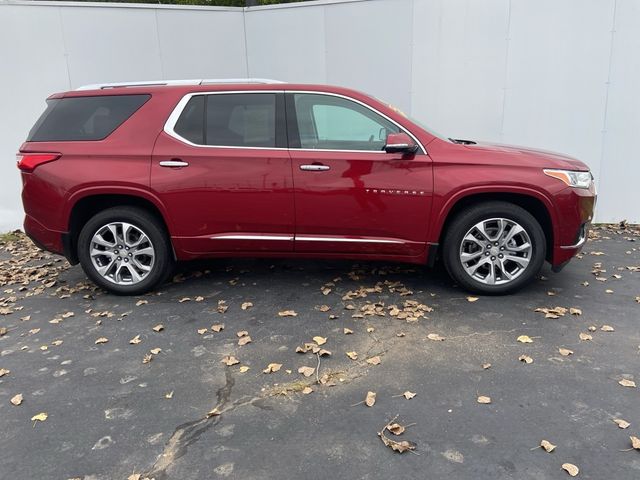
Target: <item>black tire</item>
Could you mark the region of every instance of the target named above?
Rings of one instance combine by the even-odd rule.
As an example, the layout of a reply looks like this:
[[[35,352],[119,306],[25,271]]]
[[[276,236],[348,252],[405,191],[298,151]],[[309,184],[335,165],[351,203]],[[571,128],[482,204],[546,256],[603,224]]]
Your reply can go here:
[[[107,209],[93,216],[83,227],[78,237],[78,258],[83,269],[87,276],[97,285],[112,293],[120,295],[139,295],[152,290],[166,280],[173,269],[174,264],[172,248],[166,230],[160,221],[153,215],[141,208],[126,206],[120,206]],[[96,269],[91,259],[90,252],[92,238],[102,227],[113,222],[126,222],[136,227],[147,235],[154,249],[155,257],[150,271],[140,282],[129,285],[114,283],[101,275]]]
[[[471,206],[459,212],[449,225],[445,234],[443,242],[443,260],[448,273],[460,286],[471,292],[490,295],[500,295],[514,292],[528,284],[539,274],[546,257],[546,239],[543,229],[533,215],[521,207],[507,202],[491,201]],[[531,248],[528,265],[522,269],[521,273],[512,280],[500,279],[508,283],[490,285],[472,276],[465,270],[461,256],[464,236],[479,222],[495,218],[503,218],[515,222],[524,229],[530,240]],[[479,250],[482,254],[492,258],[491,253],[487,255],[485,250]],[[481,248],[489,248],[485,245]]]

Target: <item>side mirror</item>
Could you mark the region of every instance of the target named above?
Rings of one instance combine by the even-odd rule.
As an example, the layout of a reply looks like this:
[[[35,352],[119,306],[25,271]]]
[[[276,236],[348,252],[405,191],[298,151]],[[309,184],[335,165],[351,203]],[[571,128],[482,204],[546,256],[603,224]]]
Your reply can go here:
[[[418,151],[418,146],[414,140],[410,136],[405,133],[390,133],[387,137],[386,144],[384,147],[385,152],[390,153],[395,153],[412,154]]]

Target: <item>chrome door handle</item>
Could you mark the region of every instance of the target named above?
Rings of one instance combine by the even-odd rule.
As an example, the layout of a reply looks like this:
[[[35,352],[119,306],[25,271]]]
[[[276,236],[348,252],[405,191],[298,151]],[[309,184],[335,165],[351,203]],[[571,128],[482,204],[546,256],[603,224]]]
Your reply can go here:
[[[159,162],[159,165],[163,167],[177,168],[178,167],[185,167],[189,166],[189,163],[181,160],[174,159],[174,160],[163,161]]]
[[[300,165],[300,170],[307,171],[323,171],[330,170],[330,166],[317,164],[313,164],[309,165]]]

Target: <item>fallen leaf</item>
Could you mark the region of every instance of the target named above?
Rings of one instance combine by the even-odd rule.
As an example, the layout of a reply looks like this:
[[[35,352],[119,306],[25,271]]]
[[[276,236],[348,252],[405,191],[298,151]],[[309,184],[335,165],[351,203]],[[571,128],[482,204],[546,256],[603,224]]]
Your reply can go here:
[[[100,344],[107,343],[108,341],[108,339],[104,337],[99,337],[95,342],[95,344]]]
[[[235,365],[239,363],[239,360],[234,356],[226,356],[220,361],[223,363],[228,366],[230,366]]]
[[[298,373],[300,373],[304,375],[306,377],[308,377],[314,374],[315,372],[315,368],[306,366],[305,366],[298,368]]]
[[[52,345],[57,346],[61,345],[63,342],[63,340],[54,340],[53,342],[52,340]]]
[[[434,341],[443,341],[446,339],[438,334],[434,333],[431,333],[427,335],[427,339]]]
[[[466,298],[468,302],[472,303],[477,301],[479,299],[478,297],[468,296]]]
[[[2,377],[10,373],[10,370],[2,368],[0,368],[0,377]]]
[[[593,325],[592,325],[588,327],[588,330],[591,332],[593,332],[597,331],[597,327]]]
[[[349,352],[346,352],[346,355],[352,360],[357,360],[358,356],[357,352],[353,351]]]
[[[353,330],[352,330],[348,328],[344,328],[343,331],[345,335],[349,334],[353,334]]]
[[[517,338],[517,340],[518,342],[523,343],[533,343],[533,341],[529,336],[525,335],[522,335]]]
[[[615,331],[613,327],[609,325],[604,325],[601,327],[601,331],[606,332],[613,332]]]
[[[524,354],[519,357],[519,360],[527,364],[533,363],[533,359],[529,356]]]
[[[307,386],[302,391],[303,394],[307,395],[313,392],[314,391],[311,387]]]
[[[137,344],[141,343],[140,335],[139,334],[137,335],[128,342],[131,344]]]
[[[31,421],[38,421],[43,422],[47,420],[48,416],[48,414],[44,412],[40,412],[42,413],[37,414],[32,417],[31,416]]]
[[[381,362],[381,360],[379,356],[375,356],[370,358],[369,358],[365,361],[368,363],[372,365],[379,365]]]
[[[483,365],[482,363],[482,368],[486,370],[487,369],[491,368],[492,364],[490,363],[484,363]]]
[[[564,348],[559,348],[558,350],[561,355],[564,356],[568,356],[573,354],[574,353],[572,350]]]
[[[609,294],[613,294],[615,292],[611,289],[607,289],[606,288],[605,293]]]
[[[398,424],[394,423],[395,418],[385,426],[378,434],[381,440],[386,446],[399,453],[403,453],[407,451],[411,451],[415,450],[416,446],[413,442],[405,441],[399,442],[391,439],[384,434],[385,430],[387,430],[395,434],[394,430],[401,433],[403,432],[405,428]]]
[[[630,423],[622,419],[614,419],[613,421],[617,424],[620,429],[625,429],[629,427],[630,425]]]
[[[191,301],[191,298],[189,297],[184,297],[180,299],[179,298],[178,303],[183,303]]]
[[[254,306],[252,302],[245,302],[241,304],[241,308],[242,310],[246,310]]]
[[[200,328],[202,329],[198,329],[197,332],[200,336],[201,335],[205,334],[208,330],[205,328]]]
[[[148,304],[148,300],[140,300],[136,302],[136,306],[141,306],[147,304]]]
[[[636,384],[633,380],[623,379],[618,382],[621,386],[632,388],[636,388]]]
[[[327,305],[319,305],[321,306],[316,306],[315,309],[321,312],[326,312],[330,310],[330,307]]]
[[[282,366],[282,364],[276,363],[270,363],[267,367],[267,368],[263,370],[263,373],[268,374],[276,372],[280,370]]]
[[[577,316],[582,315],[582,310],[578,308],[571,307],[569,310],[571,315],[575,315]]]
[[[557,446],[553,444],[546,440],[542,440],[540,444],[540,447],[544,449],[546,452],[550,453],[554,451],[556,447]]]
[[[579,335],[580,340],[585,341],[589,341],[593,339],[592,335],[585,333],[581,332]]]
[[[173,397],[174,391],[172,391],[165,394],[165,398],[168,399],[172,399]]]
[[[409,400],[415,397],[416,395],[417,394],[409,391],[405,391],[403,394],[403,395],[405,398],[405,399]]]
[[[251,337],[247,335],[240,338],[239,337],[238,344],[238,345],[243,346],[247,344],[252,342],[252,341]]]
[[[573,464],[569,463],[563,463],[562,467],[569,475],[573,477],[577,476],[579,472],[579,468]]]
[[[145,354],[142,361],[143,364],[147,364],[151,362],[153,359],[153,355],[149,354]]]
[[[150,353],[154,355],[158,355],[161,351],[161,348],[157,347],[150,350]]]
[[[393,423],[391,424],[390,424],[385,427],[388,431],[397,436],[398,436],[405,432],[405,427],[397,423]]]
[[[245,366],[241,366],[239,369],[240,373],[246,373],[250,368],[251,367]]]
[[[278,312],[279,317],[289,317],[289,316],[293,317],[297,316],[297,313],[295,311],[291,310],[287,310]]]
[[[217,333],[218,333],[224,329],[224,324],[215,324],[211,326],[211,330]]]
[[[491,402],[491,398],[487,396],[480,396],[477,398],[477,402],[481,404],[490,404]]]
[[[630,436],[630,438],[631,444],[633,449],[640,450],[640,438],[639,438],[635,436]]]
[[[10,402],[15,406],[17,406],[21,404],[23,400],[23,395],[21,394],[17,394],[10,399]]]
[[[237,337],[244,337],[248,335],[248,332],[246,331],[239,331],[236,333]]]
[[[206,418],[209,418],[221,415],[221,413],[220,411],[217,407],[211,410],[206,414]]]
[[[204,297],[202,296],[196,296],[195,298],[195,302],[200,302],[204,301]]]
[[[375,328],[373,327],[369,327],[366,329],[367,333],[373,333],[375,330]]]
[[[367,407],[371,407],[375,405],[376,399],[376,393],[371,391],[368,391],[366,396],[365,399],[365,403]]]
[[[164,330],[164,326],[161,324],[155,325],[157,326],[152,327],[152,331],[153,330],[157,332],[161,332],[160,331]]]
[[[323,345],[327,342],[327,338],[319,336],[315,336],[314,335],[313,340],[318,346]]]

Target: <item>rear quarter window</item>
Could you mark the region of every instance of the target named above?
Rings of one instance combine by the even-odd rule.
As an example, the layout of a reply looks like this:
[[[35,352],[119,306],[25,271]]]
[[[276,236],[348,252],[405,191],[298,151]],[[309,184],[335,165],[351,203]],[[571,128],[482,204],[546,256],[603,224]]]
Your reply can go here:
[[[35,124],[29,133],[27,141],[31,142],[64,141],[92,141],[103,140],[121,125],[149,99],[151,95],[145,94],[141,95],[114,95],[78,97],[51,99],[47,101],[47,108]]]

